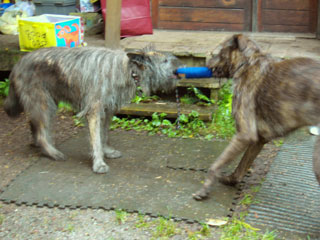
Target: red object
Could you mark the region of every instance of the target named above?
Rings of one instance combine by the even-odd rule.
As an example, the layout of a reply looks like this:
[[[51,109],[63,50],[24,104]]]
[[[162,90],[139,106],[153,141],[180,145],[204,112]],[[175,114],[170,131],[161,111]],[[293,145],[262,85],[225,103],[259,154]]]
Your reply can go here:
[[[150,4],[149,0],[122,0],[121,17],[121,37],[126,37],[147,34],[153,34],[152,20],[150,14]],[[102,11],[103,17],[105,21],[106,9],[106,0],[100,0]]]

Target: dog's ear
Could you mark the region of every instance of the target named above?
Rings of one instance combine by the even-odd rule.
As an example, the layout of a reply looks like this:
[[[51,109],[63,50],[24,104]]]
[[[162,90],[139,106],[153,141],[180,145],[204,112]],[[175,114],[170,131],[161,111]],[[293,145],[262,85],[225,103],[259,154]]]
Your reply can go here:
[[[127,54],[127,55],[130,61],[135,64],[141,69],[145,68],[144,67],[145,62],[149,60],[149,57],[147,56],[142,52],[130,52],[128,53]]]
[[[236,34],[238,35],[234,35],[234,38],[236,45],[240,51],[244,51],[247,47],[249,42],[249,39],[247,37],[242,34]]]

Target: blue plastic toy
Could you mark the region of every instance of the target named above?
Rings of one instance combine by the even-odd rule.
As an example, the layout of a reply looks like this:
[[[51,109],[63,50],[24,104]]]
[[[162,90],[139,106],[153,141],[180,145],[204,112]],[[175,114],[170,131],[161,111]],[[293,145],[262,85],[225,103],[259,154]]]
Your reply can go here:
[[[211,69],[210,69],[206,67],[183,67],[177,69],[177,74],[181,76],[181,77],[188,78],[208,78],[212,77],[212,73]]]

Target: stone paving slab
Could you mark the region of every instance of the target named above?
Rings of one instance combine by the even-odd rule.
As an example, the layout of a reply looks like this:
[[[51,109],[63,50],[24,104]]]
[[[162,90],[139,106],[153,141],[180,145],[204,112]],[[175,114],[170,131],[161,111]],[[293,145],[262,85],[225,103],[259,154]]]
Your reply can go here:
[[[212,196],[208,201],[200,202],[193,200],[191,195],[200,187],[205,177],[204,172],[174,170],[166,167],[167,161],[171,159],[205,158],[208,153],[207,149],[208,141],[192,140],[192,149],[187,145],[179,151],[174,150],[175,146],[182,146],[186,143],[184,139],[172,139],[164,137],[152,136],[120,131],[122,132],[113,132],[111,140],[117,148],[123,152],[124,156],[120,159],[106,160],[111,170],[106,174],[99,175],[92,172],[86,133],[82,133],[76,137],[69,140],[58,148],[68,156],[67,162],[56,162],[43,157],[35,164],[26,170],[14,180],[0,196],[1,200],[22,203],[64,207],[68,206],[77,207],[88,207],[110,209],[122,209],[154,215],[160,215],[180,219],[203,222],[211,218],[218,219],[227,217],[237,190],[232,187],[227,187],[217,183],[213,191]],[[195,151],[195,154],[183,154],[184,150]]]

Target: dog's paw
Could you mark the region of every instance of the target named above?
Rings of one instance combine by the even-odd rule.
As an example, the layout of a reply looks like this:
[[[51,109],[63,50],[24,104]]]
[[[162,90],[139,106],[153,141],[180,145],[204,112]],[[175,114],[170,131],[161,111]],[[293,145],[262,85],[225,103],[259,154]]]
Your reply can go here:
[[[235,186],[238,182],[232,175],[228,176],[222,176],[218,178],[219,182],[225,185],[231,186]]]
[[[65,161],[66,159],[64,154],[58,151],[54,152],[56,153],[51,153],[50,156],[53,160],[60,161]]]
[[[104,174],[102,173],[107,173],[109,169],[108,165],[103,162],[99,162],[99,163],[93,165],[93,170],[95,173]]]
[[[204,188],[202,188],[202,189],[192,195],[195,200],[200,201],[208,198],[209,196],[209,192]]]
[[[120,151],[116,150],[111,150],[113,151],[105,151],[104,154],[106,158],[113,159],[122,157],[122,153]]]

